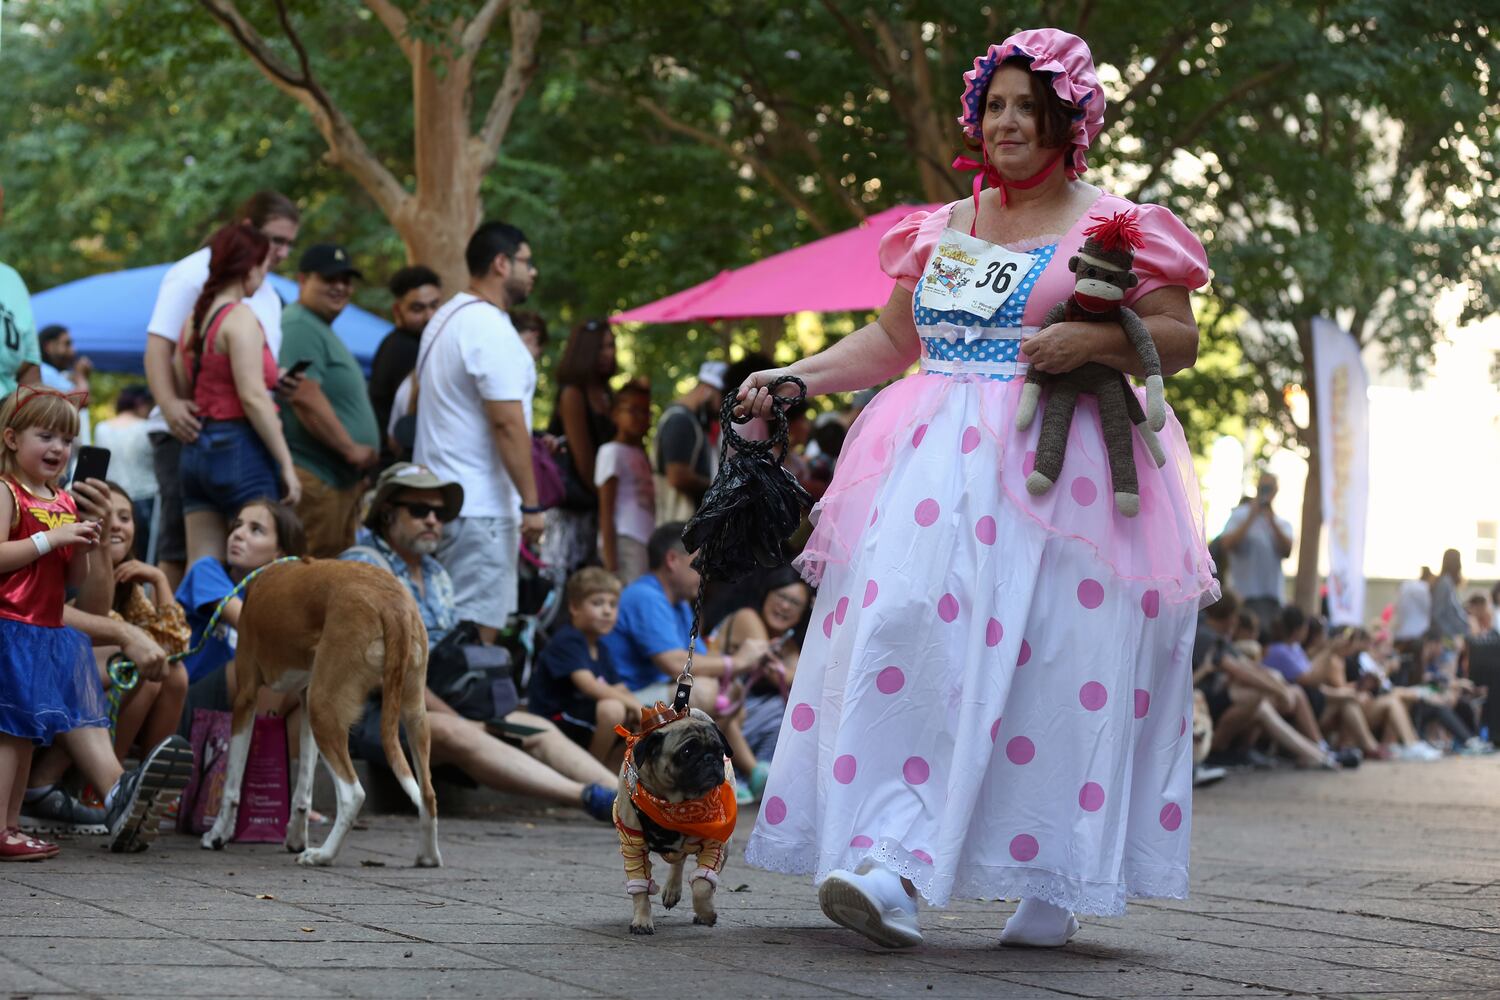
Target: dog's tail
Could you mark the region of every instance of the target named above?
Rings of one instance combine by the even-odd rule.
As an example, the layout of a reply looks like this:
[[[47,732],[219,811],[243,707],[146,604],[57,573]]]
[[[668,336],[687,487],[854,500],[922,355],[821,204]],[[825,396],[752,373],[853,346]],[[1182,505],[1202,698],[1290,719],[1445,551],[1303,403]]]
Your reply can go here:
[[[413,696],[410,686],[416,684],[415,698],[420,706],[425,686],[426,634],[419,618],[402,607],[386,605],[378,611],[382,626],[385,659],[383,673],[381,735],[382,746],[391,769],[404,788],[414,787],[413,774],[400,743],[400,725],[409,714],[407,707]]]

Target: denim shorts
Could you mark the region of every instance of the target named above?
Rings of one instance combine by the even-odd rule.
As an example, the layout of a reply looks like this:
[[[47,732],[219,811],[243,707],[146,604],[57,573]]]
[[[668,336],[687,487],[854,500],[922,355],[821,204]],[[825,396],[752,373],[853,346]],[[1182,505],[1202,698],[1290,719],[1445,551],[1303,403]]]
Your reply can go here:
[[[247,501],[263,497],[280,498],[284,492],[276,466],[263,442],[248,421],[206,421],[196,441],[183,445],[179,473],[184,513],[215,510],[228,518]]]

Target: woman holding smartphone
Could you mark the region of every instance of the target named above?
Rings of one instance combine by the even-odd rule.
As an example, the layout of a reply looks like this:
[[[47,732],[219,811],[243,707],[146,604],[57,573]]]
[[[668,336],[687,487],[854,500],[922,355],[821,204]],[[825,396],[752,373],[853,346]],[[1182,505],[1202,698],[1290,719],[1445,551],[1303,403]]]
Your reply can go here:
[[[183,331],[175,364],[180,388],[195,401],[203,427],[197,439],[183,447],[180,472],[189,566],[202,558],[224,559],[228,518],[251,498],[279,496],[292,505],[300,498],[300,487],[270,391],[277,385],[278,368],[258,319],[244,301],[264,282],[269,265],[270,243],[265,235],[246,223],[225,225],[212,238],[209,276]]]

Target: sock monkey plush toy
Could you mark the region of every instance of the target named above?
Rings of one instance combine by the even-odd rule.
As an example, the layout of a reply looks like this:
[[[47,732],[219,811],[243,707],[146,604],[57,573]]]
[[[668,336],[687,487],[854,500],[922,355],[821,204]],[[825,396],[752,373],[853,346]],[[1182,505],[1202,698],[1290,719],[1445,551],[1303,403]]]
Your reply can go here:
[[[1042,496],[1055,484],[1061,473],[1074,411],[1080,394],[1096,397],[1108,457],[1116,509],[1124,516],[1135,516],[1141,508],[1133,453],[1132,424],[1137,428],[1158,468],[1165,464],[1165,454],[1155,433],[1165,426],[1165,409],[1160,361],[1153,340],[1138,315],[1122,304],[1126,291],[1139,282],[1133,270],[1134,250],[1143,243],[1131,214],[1124,211],[1085,230],[1086,239],[1078,254],[1069,260],[1069,269],[1077,275],[1073,295],[1047,312],[1043,327],[1062,322],[1118,322],[1146,369],[1147,405],[1145,414],[1124,373],[1093,361],[1063,374],[1049,374],[1030,368],[1015,419],[1019,430],[1027,430],[1035,417],[1042,386],[1050,388],[1035,453],[1035,466],[1026,483],[1029,493]]]

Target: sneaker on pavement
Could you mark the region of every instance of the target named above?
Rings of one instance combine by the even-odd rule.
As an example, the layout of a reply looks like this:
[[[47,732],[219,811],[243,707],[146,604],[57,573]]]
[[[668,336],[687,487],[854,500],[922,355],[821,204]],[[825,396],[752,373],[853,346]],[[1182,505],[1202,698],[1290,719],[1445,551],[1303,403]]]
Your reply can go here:
[[[108,832],[105,809],[87,806],[59,786],[55,786],[48,793],[33,801],[23,802],[19,824],[21,829],[32,832],[103,835]]]
[[[1205,764],[1194,765],[1193,776],[1193,787],[1206,787],[1214,784],[1224,779],[1228,773],[1226,768],[1209,766]]]
[[[591,817],[602,822],[613,823],[613,808],[617,793],[616,789],[610,788],[602,784],[595,783],[585,786],[581,798],[582,807]]]
[[[193,764],[192,748],[181,736],[173,735],[152,749],[138,767],[124,773],[118,782],[107,810],[107,822],[111,851],[117,853],[133,853],[146,850],[159,831],[162,810],[179,799],[190,777]]]
[[[900,948],[920,945],[923,940],[918,923],[916,901],[906,890],[899,876],[867,858],[854,873],[839,869],[829,874],[819,887],[818,899],[822,910],[832,921],[861,934],[883,947]]]

